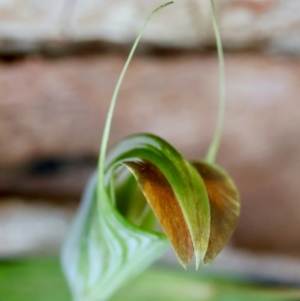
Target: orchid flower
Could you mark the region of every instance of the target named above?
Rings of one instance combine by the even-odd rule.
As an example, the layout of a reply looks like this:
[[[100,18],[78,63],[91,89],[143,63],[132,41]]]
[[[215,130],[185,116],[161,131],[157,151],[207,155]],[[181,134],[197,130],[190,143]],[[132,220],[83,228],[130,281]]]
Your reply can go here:
[[[87,185],[81,204],[62,252],[62,267],[72,293],[73,301],[95,301],[106,300],[121,286],[137,275],[165,252],[171,244],[181,265],[186,268],[194,255],[197,269],[202,263],[207,264],[214,259],[227,242],[236,226],[239,214],[239,195],[234,183],[228,174],[214,163],[219,144],[224,116],[225,96],[224,64],[221,41],[216,20],[213,0],[211,0],[212,21],[216,37],[220,67],[220,100],[218,121],[214,137],[205,160],[190,162],[172,146],[161,138],[151,134],[137,134],[126,138],[106,154],[112,118],[117,96],[126,71],[139,41],[152,15],[173,2],[169,2],[156,9],[148,18],[142,28],[133,46],[120,76],[113,94],[101,142],[98,169]]]

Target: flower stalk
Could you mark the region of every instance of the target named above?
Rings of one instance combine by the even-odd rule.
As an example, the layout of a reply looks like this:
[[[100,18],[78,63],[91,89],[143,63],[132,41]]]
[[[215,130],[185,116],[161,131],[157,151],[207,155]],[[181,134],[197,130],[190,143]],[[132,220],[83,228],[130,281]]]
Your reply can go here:
[[[224,121],[225,114],[226,94],[225,71],[224,57],[221,37],[218,25],[216,18],[216,14],[214,2],[213,0],[210,0],[211,16],[212,23],[215,36],[218,56],[219,68],[219,105],[217,122],[215,132],[214,132],[212,141],[207,152],[206,158],[205,158],[207,162],[212,163],[214,162],[220,145],[220,143]]]

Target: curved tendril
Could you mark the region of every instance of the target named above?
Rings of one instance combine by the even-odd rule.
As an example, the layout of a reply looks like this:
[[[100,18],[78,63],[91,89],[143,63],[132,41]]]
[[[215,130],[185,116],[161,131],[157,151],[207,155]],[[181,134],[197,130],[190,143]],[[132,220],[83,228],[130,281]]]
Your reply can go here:
[[[212,163],[214,162],[219,148],[222,131],[224,121],[225,109],[226,92],[225,81],[225,70],[223,50],[222,43],[218,26],[216,19],[216,14],[215,9],[214,0],[210,0],[211,6],[211,16],[217,47],[218,56],[219,64],[219,102],[218,117],[216,127],[211,144],[210,145],[205,158],[207,162]]]
[[[103,132],[101,144],[99,157],[98,164],[98,182],[97,189],[98,201],[100,196],[104,194],[104,165],[108,142],[113,114],[117,98],[121,85],[130,62],[132,58],[137,46],[148,23],[153,15],[164,7],[168,6],[174,2],[172,1],[164,4],[160,6],[151,13],[145,22],[141,29],[139,34],[136,39],[133,45],[129,55],[120,75],[114,91],[112,97],[105,124]]]

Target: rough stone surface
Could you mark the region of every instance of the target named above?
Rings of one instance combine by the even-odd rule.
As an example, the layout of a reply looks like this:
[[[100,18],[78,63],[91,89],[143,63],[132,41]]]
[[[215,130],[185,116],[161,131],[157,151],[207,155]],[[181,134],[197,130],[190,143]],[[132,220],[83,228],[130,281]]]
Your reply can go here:
[[[150,11],[162,3],[158,0],[149,1],[133,0],[62,0],[56,1],[46,0],[42,1],[26,0],[0,0],[0,52],[19,51],[31,51],[43,48],[55,48],[64,43],[72,47],[68,42],[101,41],[109,41],[115,43],[131,43]],[[300,53],[300,31],[299,27],[300,15],[300,2],[296,0],[217,0],[216,4],[218,12],[218,17],[222,32],[224,43],[227,48],[234,49],[259,47],[259,48]],[[148,45],[156,45],[165,47],[194,48],[211,46],[214,42],[210,21],[209,0],[188,0],[184,1],[178,1],[172,6],[157,14],[145,33],[144,38]]]
[[[228,170],[236,181],[241,193],[242,203],[242,212],[238,228],[234,236],[234,242],[241,247],[300,255],[300,241],[298,237],[300,225],[299,185],[300,155],[300,114],[298,97],[300,93],[300,60],[269,56],[245,55],[227,55],[227,76],[228,100],[226,120],[221,148],[217,161]],[[112,90],[124,61],[123,56],[106,56],[98,57],[72,58],[62,60],[45,60],[38,58],[31,58],[17,63],[0,65],[0,166],[3,171],[31,161],[59,158],[72,159],[97,156],[103,123]],[[218,70],[215,56],[186,55],[161,57],[136,57],[131,65],[123,86],[117,105],[112,127],[111,145],[126,135],[136,132],[152,132],[165,138],[190,158],[202,158],[210,141],[216,118],[218,85],[217,78]],[[77,179],[75,190],[79,194],[84,181]],[[53,182],[49,187],[54,190]],[[82,173],[86,178],[88,173]]]

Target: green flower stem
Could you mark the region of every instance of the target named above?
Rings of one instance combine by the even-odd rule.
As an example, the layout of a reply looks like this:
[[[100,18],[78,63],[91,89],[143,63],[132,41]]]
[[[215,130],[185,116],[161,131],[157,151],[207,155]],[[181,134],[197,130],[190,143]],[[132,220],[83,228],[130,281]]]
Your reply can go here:
[[[224,121],[225,109],[226,91],[225,82],[225,70],[223,50],[222,43],[218,26],[216,19],[216,15],[214,1],[210,0],[211,6],[211,15],[212,23],[216,40],[218,56],[219,64],[219,104],[218,117],[216,127],[211,144],[210,145],[206,157],[206,161],[210,163],[214,163],[217,153],[219,148],[223,125]]]
[[[123,68],[117,83],[112,97],[105,124],[101,144],[98,165],[98,184],[97,189],[98,197],[105,193],[104,180],[105,163],[105,159],[112,120],[114,110],[118,94],[124,77],[134,53],[148,23],[153,15],[164,7],[168,6],[174,2],[172,1],[162,5],[153,11],[149,16],[142,27],[139,34],[136,39],[131,50],[126,62]]]

